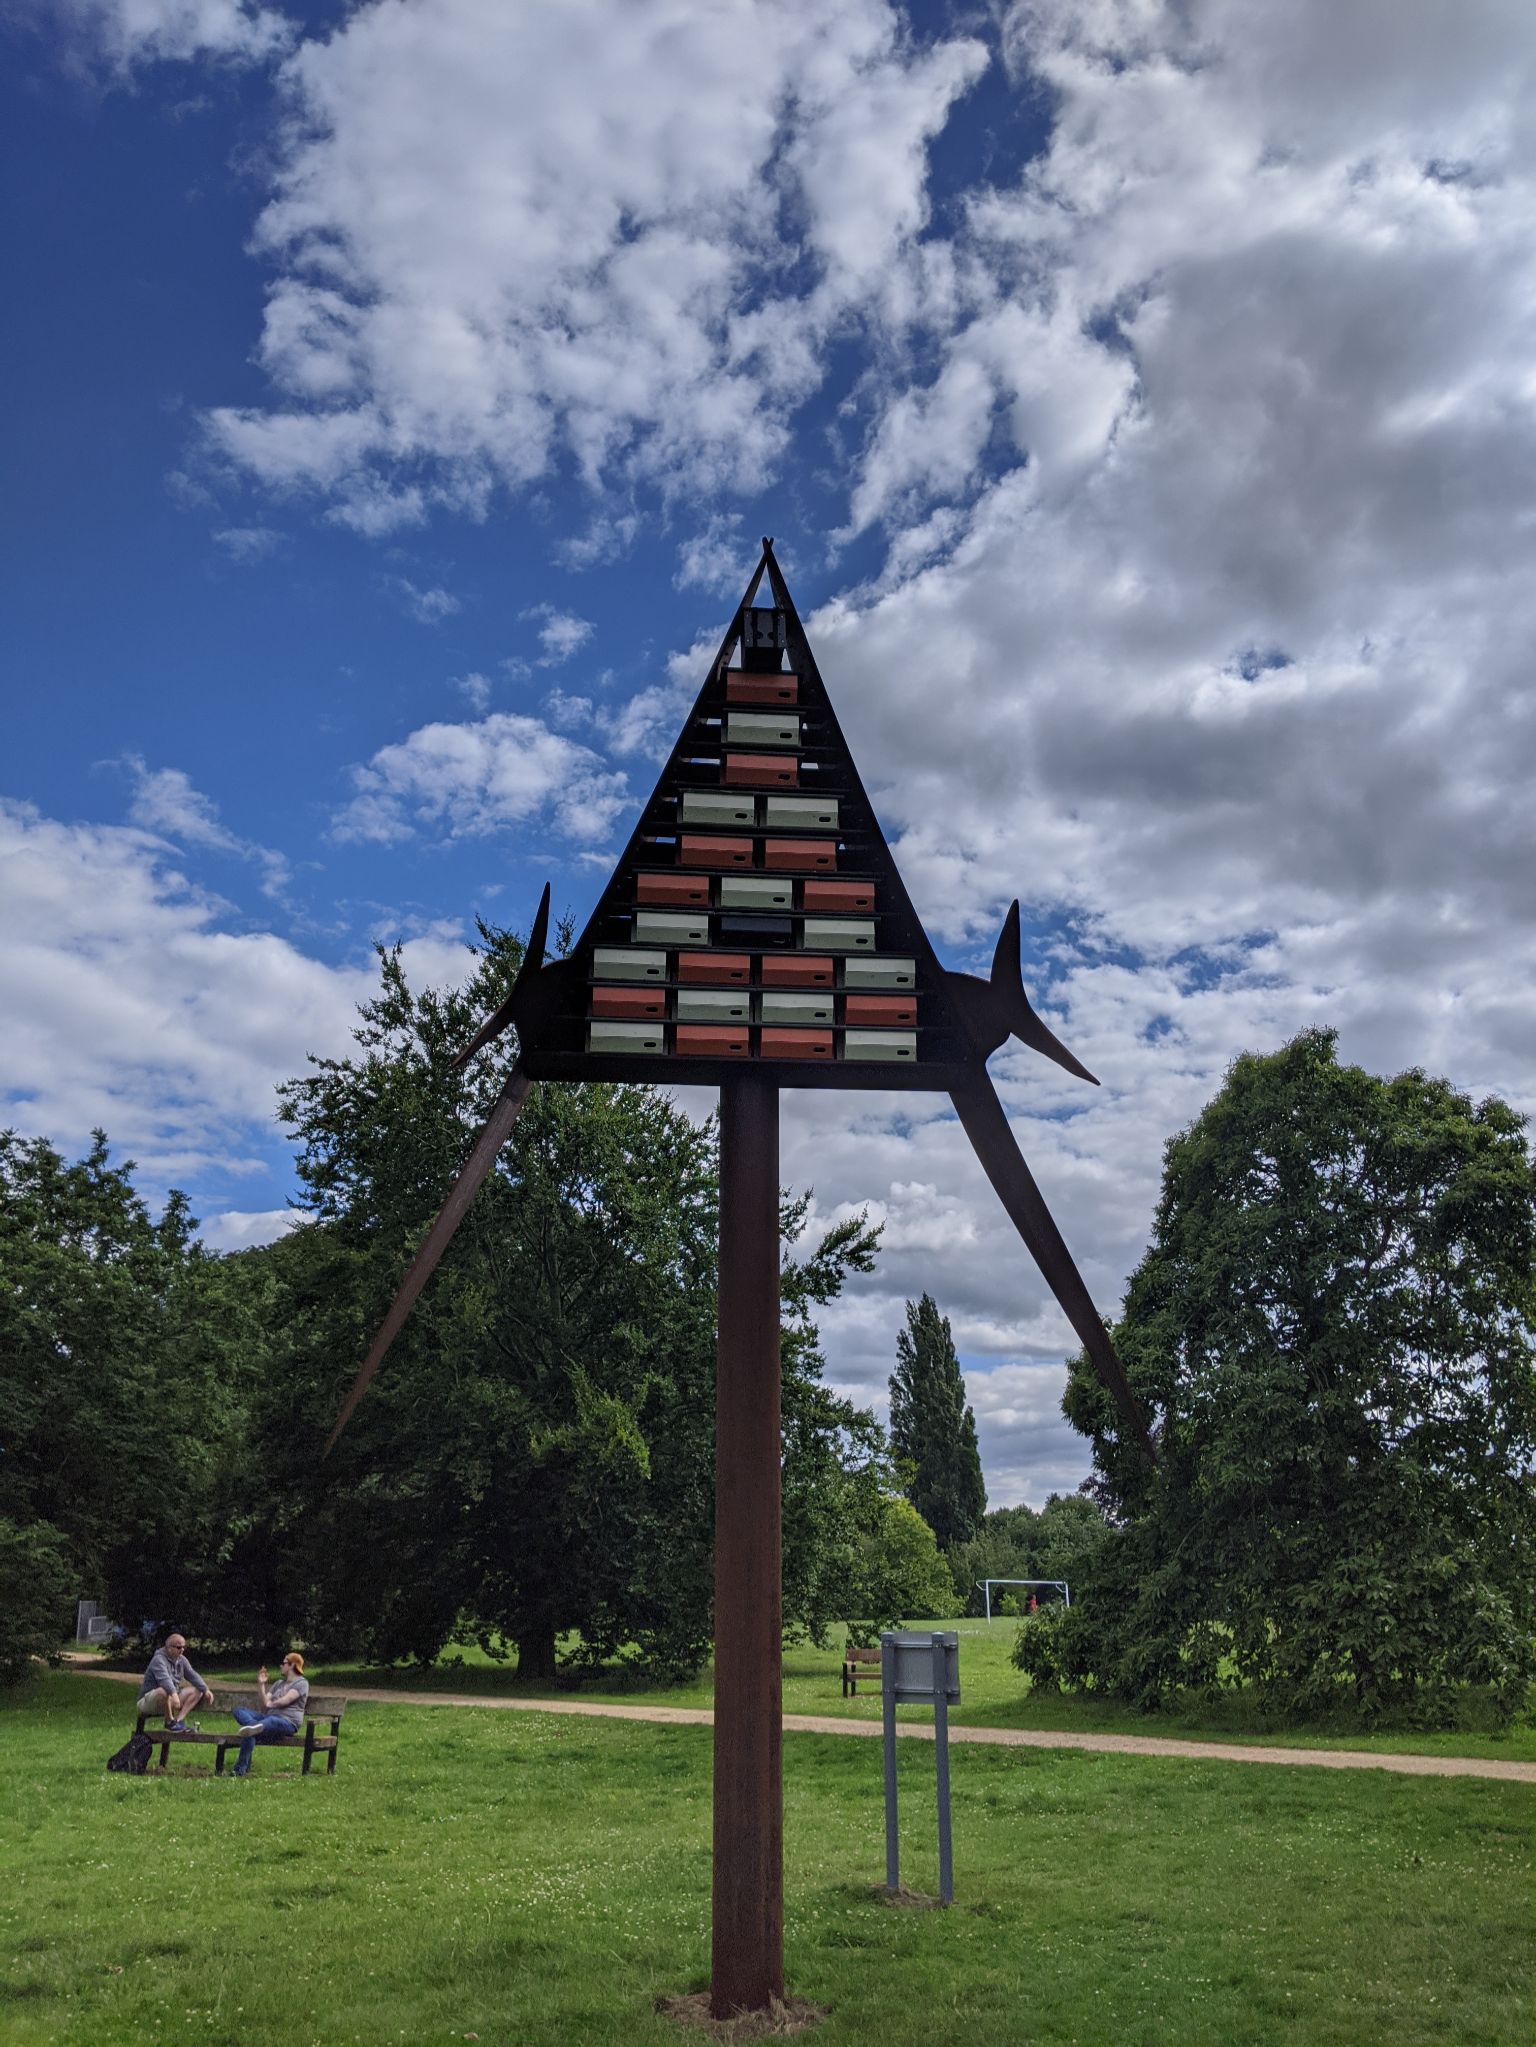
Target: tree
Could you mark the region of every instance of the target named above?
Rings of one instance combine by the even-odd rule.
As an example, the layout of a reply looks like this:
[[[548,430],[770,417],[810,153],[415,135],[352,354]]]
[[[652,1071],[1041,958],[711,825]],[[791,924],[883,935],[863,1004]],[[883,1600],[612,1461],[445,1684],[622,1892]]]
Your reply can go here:
[[[881,1629],[897,1627],[904,1619],[927,1619],[944,1616],[950,1604],[950,1578],[930,1527],[906,1498],[877,1491],[867,1504],[863,1525],[858,1529],[853,1568],[844,1586],[844,1606],[850,1627],[850,1639],[874,1642]]]
[[[892,1447],[899,1462],[910,1474],[906,1495],[934,1533],[942,1550],[974,1536],[985,1512],[986,1501],[973,1412],[965,1401],[965,1387],[947,1318],[941,1317],[933,1298],[925,1293],[917,1304],[907,1302],[906,1327],[897,1336],[898,1364],[890,1382]]]
[[[1337,1060],[1334,1033],[1316,1029],[1268,1056],[1244,1055],[1194,1126],[1170,1142],[1151,1246],[1132,1279],[1116,1345],[1158,1431],[1158,1467],[1146,1470],[1081,1358],[1071,1373],[1064,1410],[1088,1437],[1121,1523],[1099,1550],[1063,1641],[1066,1674],[1154,1704],[1186,1684],[1213,1682],[1224,1657],[1290,1714],[1348,1704],[1365,1716],[1393,1709],[1447,1718],[1465,1682],[1488,1686],[1505,1712],[1516,1709],[1531,1675],[1536,1606],[1535,1180],[1520,1117],[1496,1098],[1478,1103],[1415,1070],[1387,1082]]]
[[[7,1554],[18,1573],[34,1567],[46,1612],[67,1604],[67,1588],[100,1597],[131,1618],[177,1612],[207,1575],[224,1539],[220,1488],[240,1450],[247,1386],[242,1359],[214,1312],[219,1262],[199,1248],[185,1199],[173,1191],[157,1219],[134,1190],[131,1163],[112,1165],[105,1134],[98,1131],[85,1158],[70,1164],[49,1143],[0,1132],[0,1516],[11,1526]]]
[[[676,1670],[701,1660],[710,1637],[714,1366],[718,1189],[716,1136],[651,1088],[589,1084],[539,1088],[333,1458],[322,1467],[316,1455],[343,1389],[498,1087],[506,1053],[455,1074],[448,1059],[515,972],[521,949],[511,935],[492,931],[471,987],[448,995],[410,989],[397,954],[382,955],[383,990],[361,1013],[356,1057],[322,1062],[281,1091],[314,1223],[272,1250],[291,1302],[289,1357],[276,1375],[267,1454],[287,1478],[277,1497],[314,1502],[304,1550],[330,1559],[324,1586],[311,1592],[338,1639],[366,1616],[366,1646],[381,1656],[427,1658],[459,1627],[517,1642],[520,1674],[553,1677],[557,1637],[575,1631],[587,1662],[633,1643],[650,1662]],[[841,1225],[786,1271],[785,1392],[786,1582],[790,1617],[821,1625],[824,1546],[845,1461],[873,1422],[823,1389],[809,1309],[873,1256],[874,1237],[861,1220]],[[294,1570],[293,1545],[263,1539],[250,1545],[255,1569],[276,1557]],[[798,1234],[806,1209],[790,1204],[786,1222]]]

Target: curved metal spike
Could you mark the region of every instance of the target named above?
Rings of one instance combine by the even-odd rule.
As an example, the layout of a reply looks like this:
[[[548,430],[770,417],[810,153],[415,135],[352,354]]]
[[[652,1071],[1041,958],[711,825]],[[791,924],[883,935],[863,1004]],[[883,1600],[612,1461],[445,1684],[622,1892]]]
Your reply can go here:
[[[952,1091],[951,1099],[982,1167],[1089,1356],[1100,1379],[1113,1398],[1125,1426],[1137,1442],[1147,1464],[1155,1463],[1155,1450],[1147,1420],[1077,1268],[1024,1159],[992,1083],[983,1070],[968,1086]]]
[[[462,1070],[477,1051],[503,1033],[516,1019],[520,990],[524,994],[541,968],[547,939],[551,893],[550,884],[546,883],[513,987],[506,998],[482,1024],[468,1043],[449,1063],[452,1071]]]
[[[1078,1077],[1098,1086],[1097,1078],[1057,1039],[1033,1009],[1023,988],[1021,962],[1020,905],[1016,898],[1007,913],[994,955],[990,984],[1009,1030],[1025,1044],[1048,1057]]]
[[[420,1245],[333,1426],[323,1454],[328,1455],[347,1424],[426,1283],[440,1261],[467,1210],[511,1132],[534,1084],[518,1064],[513,1070],[428,1233]]]

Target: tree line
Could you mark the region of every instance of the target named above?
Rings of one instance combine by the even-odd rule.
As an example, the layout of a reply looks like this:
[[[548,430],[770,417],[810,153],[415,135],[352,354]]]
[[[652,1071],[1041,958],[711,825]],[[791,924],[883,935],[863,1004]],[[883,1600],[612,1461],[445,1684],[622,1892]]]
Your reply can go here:
[[[584,1084],[539,1089],[362,1407],[329,1458],[322,1449],[346,1387],[499,1084],[488,1060],[456,1075],[449,1061],[517,969],[516,937],[488,929],[473,980],[451,994],[411,988],[396,953],[383,953],[381,992],[361,1009],[351,1056],[319,1062],[280,1089],[280,1112],[297,1145],[301,1224],[270,1246],[219,1257],[204,1250],[180,1194],[153,1216],[99,1134],[86,1158],[68,1163],[46,1142],[0,1139],[0,1664],[56,1646],[83,1591],[123,1622],[174,1621],[201,1641],[262,1650],[300,1638],[331,1656],[428,1661],[455,1638],[515,1647],[520,1673],[550,1679],[561,1640],[574,1671],[623,1654],[665,1674],[696,1668],[711,1640],[717,1137],[649,1088]],[[857,1216],[809,1240],[805,1196],[783,1201],[784,1582],[786,1625],[821,1640],[836,1620],[888,1623],[949,1589],[930,1531],[909,1508],[876,1418],[826,1387],[813,1314],[875,1258],[878,1232]]]

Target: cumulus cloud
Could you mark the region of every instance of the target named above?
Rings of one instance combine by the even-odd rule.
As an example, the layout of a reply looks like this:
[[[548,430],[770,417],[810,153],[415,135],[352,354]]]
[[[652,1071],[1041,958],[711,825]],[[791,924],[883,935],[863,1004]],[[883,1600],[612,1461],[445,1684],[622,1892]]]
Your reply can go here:
[[[262,526],[222,528],[213,532],[212,539],[236,566],[252,566],[273,554],[281,543],[282,535],[274,529]]]
[[[202,1219],[199,1231],[200,1240],[212,1250],[223,1252],[246,1250],[274,1242],[308,1219],[302,1212],[286,1208],[266,1211],[227,1210]]]
[[[542,652],[538,665],[546,667],[562,665],[590,640],[595,629],[591,621],[561,611],[549,603],[541,603],[518,614],[523,621],[540,620],[538,636]]]
[[[595,486],[643,479],[670,492],[726,480],[746,449],[765,466],[784,448],[790,411],[819,381],[827,339],[863,310],[900,325],[946,295],[948,268],[924,255],[927,146],[987,61],[981,44],[964,37],[917,45],[887,0],[739,0],[703,11],[684,0],[572,0],[557,9],[509,9],[485,0],[423,0],[354,11],[325,42],[305,42],[283,73],[292,113],[258,243],[275,266],[260,357],[279,394],[271,406],[215,411],[208,431],[222,455],[275,488],[317,491],[339,517],[369,533],[418,521],[436,504],[483,516],[495,489],[516,489],[566,464]],[[603,558],[620,530],[606,506],[592,528],[593,558]]]
[[[238,836],[221,823],[216,804],[194,786],[185,771],[169,768],[151,770],[140,755],[127,755],[121,763],[134,782],[129,810],[131,821],[147,832],[162,833],[187,845],[228,854],[255,864],[261,872],[261,893],[280,898],[291,880],[291,864],[281,852]]]
[[[560,835],[577,843],[603,839],[626,799],[626,776],[608,768],[598,755],[524,714],[494,713],[470,724],[433,723],[376,752],[370,761],[351,770],[355,795],[333,818],[333,831],[340,840],[380,844],[398,843],[424,830],[442,837],[476,836],[544,816]]]
[[[308,1054],[340,1056],[348,1048],[356,1007],[378,987],[374,963],[330,966],[270,932],[233,932],[226,927],[226,906],[186,879],[160,840],[136,828],[64,823],[0,799],[0,949],[8,963],[4,1120],[64,1147],[79,1147],[98,1125],[160,1186],[206,1173],[260,1175],[272,1139],[276,1083],[304,1071]],[[414,975],[446,984],[466,978],[471,962],[464,946],[433,935],[405,947]]]
[[[461,599],[442,587],[421,588],[403,576],[389,578],[389,586],[401,602],[402,608],[420,624],[437,624],[461,611]]]
[[[238,63],[264,62],[281,53],[292,41],[293,25],[279,10],[258,6],[254,0],[50,0],[26,10],[50,18],[62,31],[74,56],[124,72],[152,62],[212,59]]]

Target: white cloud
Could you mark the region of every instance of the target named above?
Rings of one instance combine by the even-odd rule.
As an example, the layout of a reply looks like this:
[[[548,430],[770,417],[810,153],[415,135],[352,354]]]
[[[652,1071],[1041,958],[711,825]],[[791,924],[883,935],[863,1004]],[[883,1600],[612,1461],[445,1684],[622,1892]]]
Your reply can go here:
[[[470,724],[433,723],[376,752],[368,763],[351,770],[356,795],[333,819],[334,835],[343,840],[390,845],[426,829],[445,837],[475,836],[544,816],[564,838],[579,842],[603,839],[626,800],[626,777],[610,770],[592,751],[552,731],[539,720],[518,714],[494,713]]]
[[[213,531],[212,539],[237,566],[250,566],[269,557],[281,544],[282,535],[274,529],[262,526],[249,527],[232,527]]]
[[[715,515],[702,530],[684,541],[678,549],[678,565],[673,584],[676,588],[701,587],[718,594],[736,596],[752,565],[745,560],[745,545],[741,534],[742,514],[733,512]]]
[[[33,11],[51,14],[61,27],[72,53],[125,72],[149,62],[212,59],[241,63],[264,62],[281,53],[292,41],[293,24],[278,10],[261,7],[252,0],[55,0]]]
[[[260,869],[262,894],[280,898],[291,880],[290,862],[281,852],[235,835],[220,821],[216,805],[194,786],[185,772],[177,769],[150,770],[141,756],[129,755],[121,762],[134,781],[129,810],[131,822],[149,832],[165,834],[187,845],[224,853],[252,862]]]
[[[375,964],[329,966],[269,932],[229,931],[223,905],[179,873],[162,842],[134,828],[59,823],[26,806],[0,800],[0,951],[6,959],[5,1120],[66,1148],[79,1148],[99,1124],[155,1186],[208,1174],[260,1176],[273,1137],[276,1084],[305,1070],[309,1054],[340,1056],[348,1049],[357,1004],[378,988]],[[473,962],[464,946],[433,935],[406,945],[411,972],[436,984],[466,979]]]
[[[418,622],[426,625],[437,624],[461,611],[461,599],[442,587],[420,588],[402,575],[389,578],[389,586],[398,596],[406,612]]]
[[[567,661],[589,641],[595,629],[591,621],[566,613],[547,603],[542,603],[519,613],[521,621],[540,620],[539,639],[542,650],[538,665],[542,667],[558,666]]]
[[[202,1242],[212,1250],[226,1252],[244,1250],[272,1243],[309,1219],[303,1212],[284,1208],[266,1211],[224,1211],[202,1219],[198,1234]]]
[[[763,474],[785,444],[788,413],[819,380],[824,343],[866,308],[899,325],[947,298],[948,266],[924,252],[926,147],[987,61],[979,43],[959,38],[917,47],[886,0],[735,0],[703,11],[684,0],[571,0],[557,9],[504,8],[487,0],[421,0],[354,11],[326,40],[303,43],[283,72],[292,112],[258,239],[275,266],[260,356],[278,394],[272,407],[217,410],[208,425],[218,451],[274,488],[319,491],[337,516],[370,533],[417,521],[436,504],[483,516],[496,488],[518,489],[564,462],[593,484],[646,480],[670,494],[728,479],[747,449]],[[602,506],[588,541],[594,560],[622,544],[623,520]]]

